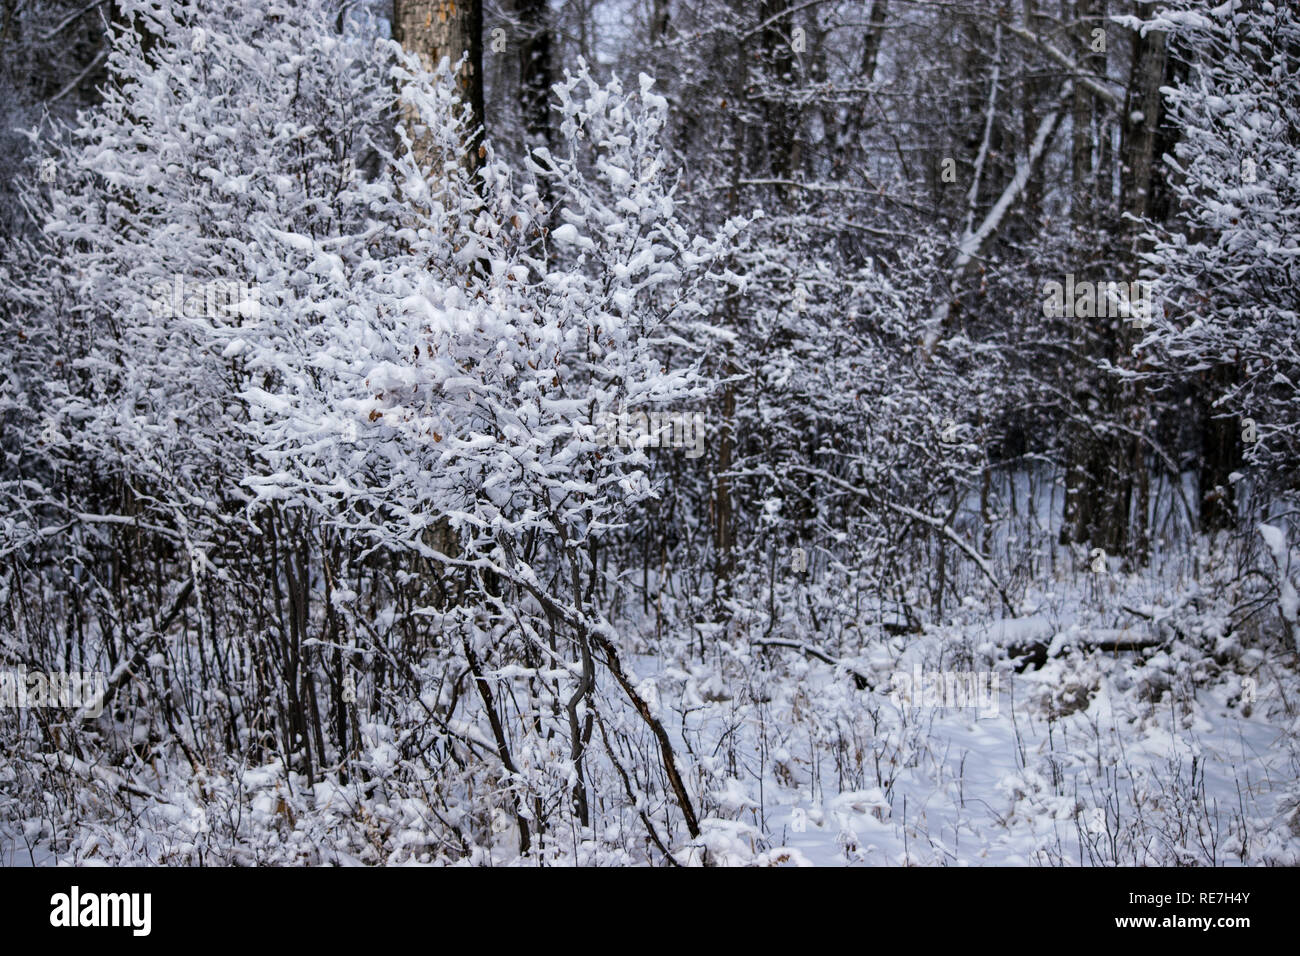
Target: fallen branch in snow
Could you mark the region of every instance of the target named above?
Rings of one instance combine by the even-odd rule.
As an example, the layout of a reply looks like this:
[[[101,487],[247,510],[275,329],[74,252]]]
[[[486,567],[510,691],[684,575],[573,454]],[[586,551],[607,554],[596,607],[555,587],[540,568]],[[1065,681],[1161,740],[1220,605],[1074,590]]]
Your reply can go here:
[[[1105,631],[1105,636],[1097,635],[1090,637],[1083,635],[1072,636],[1068,644],[1083,650],[1109,653],[1133,652],[1162,647],[1169,643],[1169,639],[1158,636],[1149,637],[1129,636],[1124,632]],[[1017,667],[1017,672],[1022,672],[1032,667],[1041,668],[1053,654],[1049,654],[1051,643],[1042,639],[1008,645],[1006,649],[1007,655],[1010,659],[1024,658]]]
[[[1127,639],[1117,638],[1083,642],[1083,646],[1089,649],[1110,652],[1127,652],[1138,651],[1151,648],[1160,647],[1167,643],[1167,639],[1155,638],[1133,638]]]
[[[35,757],[48,768],[76,775],[89,782],[102,784],[112,793],[124,792],[140,798],[170,805],[171,801],[160,795],[129,782],[113,769],[101,765],[93,764],[64,752],[39,754]]]
[[[677,769],[672,746],[662,723],[656,718],[646,702],[635,690],[623,672],[618,656],[612,644],[602,636],[593,633],[595,645],[604,652],[606,666],[658,741],[665,771],[684,816],[689,834],[694,840],[700,833],[697,818]]]
[[[658,833],[645,809],[646,803],[644,796],[634,789],[628,774],[619,761],[606,731],[604,723],[597,710],[593,709],[596,724],[599,729],[609,757],[623,783],[626,794],[633,803],[651,839],[659,849],[665,858],[672,866],[680,868],[680,864],[669,850]]]
[[[1162,623],[1167,624],[1175,635],[1182,640],[1188,640],[1185,632],[1176,625],[1169,614],[1157,617],[1154,613],[1145,612],[1122,604],[1121,609],[1128,613],[1147,619],[1158,627]],[[1224,632],[1225,637],[1231,634],[1232,629],[1230,624]]]
[[[793,648],[800,651],[806,655],[822,661],[836,667],[842,667],[853,677],[856,688],[860,690],[873,689],[871,683],[868,678],[855,669],[814,646],[806,643],[790,639],[772,638],[760,638],[751,642],[760,646],[772,646]]]

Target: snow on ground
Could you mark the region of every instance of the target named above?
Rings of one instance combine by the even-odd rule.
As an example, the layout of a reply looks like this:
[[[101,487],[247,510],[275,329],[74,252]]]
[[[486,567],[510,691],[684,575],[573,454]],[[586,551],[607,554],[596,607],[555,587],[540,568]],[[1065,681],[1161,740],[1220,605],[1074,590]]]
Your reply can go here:
[[[997,619],[971,600],[950,623],[894,636],[852,627],[833,641],[789,615],[768,633],[710,626],[702,660],[699,642],[643,640],[623,659],[632,683],[669,730],[703,834],[691,842],[665,786],[641,792],[652,817],[675,826],[674,855],[681,862],[726,865],[1300,865],[1300,682],[1284,628],[1229,626],[1217,588],[1118,574],[1070,588],[1063,565],[1054,591],[1030,588],[1015,618]],[[0,801],[0,865],[199,862],[371,864],[470,863],[504,865],[520,862],[508,819],[493,817],[469,855],[439,855],[429,800],[402,787],[399,748],[389,727],[365,726],[371,783],[306,782],[277,764],[193,775],[159,766],[133,778],[131,817],[95,818],[104,786],[118,783],[116,773],[71,763],[64,769],[100,780],[55,827],[29,803]],[[551,866],[661,863],[630,807],[601,799],[593,808],[592,828],[579,839],[554,838],[542,858]],[[656,771],[656,745],[631,710],[604,716]],[[605,750],[588,752],[588,778],[609,793],[613,771]],[[760,646],[766,636],[794,639],[839,661],[837,666],[789,647]],[[564,774],[564,747],[533,758]],[[1041,666],[1028,666],[1007,649],[1041,651]],[[953,675],[945,686],[929,683],[939,674]]]
[[[1293,703],[1300,697],[1293,655],[1279,636],[1233,636],[1215,603],[1193,584],[1172,601],[1157,591],[1153,578],[1118,577],[1046,595],[1031,591],[1024,616],[1003,620],[978,620],[874,642],[856,657],[841,650],[841,663],[872,679],[872,687],[858,690],[846,674],[820,661],[784,658],[765,680],[743,665],[745,705],[699,707],[700,689],[682,688],[685,735],[701,751],[711,739],[736,752],[710,794],[714,809],[704,841],[719,859],[735,863],[837,865],[1300,865],[1300,729]],[[974,695],[947,698],[959,708],[899,694],[899,681],[942,672],[998,682],[994,707]],[[1004,649],[1044,644],[1045,664],[1018,672]],[[713,675],[715,697],[732,692]]]
[[[894,779],[888,801],[879,787],[837,793],[779,790],[766,809],[766,826],[777,845],[767,854],[769,861],[788,851],[792,862],[819,865],[1061,865],[1098,863],[1157,864],[1176,857],[1189,864],[1260,862],[1288,865],[1300,863],[1300,839],[1287,834],[1286,799],[1294,800],[1297,750],[1257,708],[1250,718],[1224,702],[1222,690],[1198,696],[1193,715],[1176,720],[1132,706],[1106,682],[1088,707],[1054,723],[1015,697],[1040,694],[1054,675],[1014,675],[1000,696],[998,716],[979,718],[955,708],[925,716],[929,744]],[[1254,840],[1242,861],[1243,832]]]

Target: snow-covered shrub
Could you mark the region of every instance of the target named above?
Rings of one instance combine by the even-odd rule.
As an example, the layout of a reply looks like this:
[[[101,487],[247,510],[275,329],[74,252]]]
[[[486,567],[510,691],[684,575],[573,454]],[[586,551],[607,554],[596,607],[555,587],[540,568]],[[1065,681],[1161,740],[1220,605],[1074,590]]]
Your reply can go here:
[[[507,698],[516,684],[534,696],[522,736],[484,719],[484,731],[517,778],[512,802],[521,828],[546,826],[529,807],[534,801],[551,807],[567,785],[586,824],[582,758],[591,738],[598,661],[613,657],[612,631],[590,596],[619,586],[592,561],[632,504],[654,493],[644,473],[645,450],[603,445],[595,432],[602,418],[627,408],[677,407],[703,397],[708,387],[695,368],[662,366],[660,351],[676,325],[702,316],[713,264],[724,253],[737,224],[710,240],[689,236],[675,216],[672,191],[655,138],[667,106],[643,76],[635,93],[597,85],[584,68],[556,87],[567,157],[539,151],[535,175],[514,176],[488,148],[476,181],[456,162],[422,170],[409,149],[390,157],[398,188],[378,210],[401,225],[402,248],[364,262],[352,293],[305,335],[301,327],[250,336],[249,363],[278,373],[246,393],[253,410],[249,427],[274,470],[244,481],[266,506],[279,502],[319,515],[325,528],[361,539],[398,560],[419,560],[428,573],[420,599],[435,659],[462,658],[484,691],[490,683],[484,672],[508,666],[513,679],[496,687]],[[454,157],[460,135],[454,99],[416,73],[398,69],[408,106],[433,138],[431,155]],[[357,592],[335,591],[332,607],[355,629],[358,615],[393,615],[398,607],[350,607]],[[566,753],[551,752],[548,712],[562,716],[554,730],[567,740]],[[543,208],[538,178],[546,178],[559,210]],[[319,253],[310,237],[291,237],[306,258]],[[450,689],[432,707],[450,707]]]
[[[1296,83],[1300,15],[1293,4],[1223,4],[1208,10],[1191,2],[1159,7],[1141,28],[1166,31],[1196,53],[1189,77],[1166,91],[1172,121],[1181,135],[1174,156],[1166,157],[1179,217],[1170,227],[1152,229],[1147,274],[1159,283],[1166,308],[1145,343],[1152,365],[1178,373],[1201,373],[1203,382],[1218,389],[1212,398],[1217,414],[1229,418],[1241,439],[1245,460],[1259,466],[1255,483],[1267,491],[1296,489],[1295,462],[1300,454],[1300,285],[1296,280],[1296,237],[1300,230],[1300,87]]]
[[[30,198],[43,243],[11,252],[24,319],[48,331],[18,351],[57,370],[21,410],[51,423],[26,435],[78,474],[7,486],[31,517],[5,529],[17,549],[55,515],[83,550],[147,547],[155,553],[156,578],[88,581],[77,597],[96,625],[82,655],[112,674],[109,709],[92,734],[109,734],[124,768],[179,748],[193,769],[227,779],[245,762],[279,762],[286,778],[384,781],[396,800],[417,792],[443,806],[436,852],[471,853],[478,840],[495,840],[502,811],[519,850],[541,852],[555,829],[591,825],[585,781],[597,773],[602,790],[660,787],[651,766],[586,768],[593,740],[618,749],[635,727],[650,728],[678,811],[647,811],[630,822],[672,845],[698,829],[669,739],[617,657],[616,632],[593,599],[621,586],[595,559],[634,503],[652,495],[643,448],[606,447],[595,423],[623,409],[683,409],[709,391],[696,361],[668,366],[682,328],[700,325],[739,222],[706,239],[683,228],[658,138],[668,106],[643,75],[632,92],[596,82],[584,66],[555,88],[564,154],[537,153],[533,170],[511,171],[490,151],[472,175],[459,160],[465,121],[450,84],[362,23],[336,33],[328,3],[250,10],[236,4],[140,2],[127,4],[143,28],[116,31],[104,106],[52,149],[69,175]],[[428,142],[412,150],[412,117]],[[163,632],[184,620],[179,640]]]

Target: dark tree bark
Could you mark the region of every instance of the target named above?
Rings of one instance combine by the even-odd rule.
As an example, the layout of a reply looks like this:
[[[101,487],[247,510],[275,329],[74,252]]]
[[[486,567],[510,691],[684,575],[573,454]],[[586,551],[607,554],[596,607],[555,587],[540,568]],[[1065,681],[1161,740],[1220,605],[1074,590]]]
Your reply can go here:
[[[657,43],[666,38],[670,20],[669,0],[653,0],[653,7],[649,39],[652,45]]]
[[[484,106],[482,72],[482,0],[393,0],[393,30],[395,39],[406,49],[418,55],[427,68],[436,68],[445,56],[454,68],[460,64],[456,72],[457,83],[464,101],[470,111],[470,131],[465,154],[466,165],[476,170],[480,160],[479,149],[484,131]]]
[[[554,146],[554,127],[550,118],[551,86],[555,83],[552,47],[552,32],[548,0],[516,0],[516,12],[520,20],[522,35],[519,51],[520,84],[523,118],[529,146],[543,145]]]

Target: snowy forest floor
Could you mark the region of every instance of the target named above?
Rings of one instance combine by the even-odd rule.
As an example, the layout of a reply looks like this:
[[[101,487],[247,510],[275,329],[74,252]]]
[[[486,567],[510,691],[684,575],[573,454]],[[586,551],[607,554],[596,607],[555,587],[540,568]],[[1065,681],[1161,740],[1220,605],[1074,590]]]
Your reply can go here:
[[[703,639],[627,640],[625,661],[640,692],[671,732],[701,817],[701,837],[673,848],[678,862],[735,865],[1300,865],[1300,688],[1293,649],[1267,624],[1230,631],[1213,569],[1205,582],[1162,593],[1150,576],[1094,575],[1072,588],[1030,589],[1018,617],[994,621],[970,598],[956,620],[915,633],[864,639],[815,640],[794,615],[760,633],[740,621]],[[396,763],[390,729],[371,725],[370,783],[317,782],[313,788],[278,764],[191,773],[183,760],[112,769],[52,753],[44,756],[82,787],[65,806],[48,796],[44,810],[21,798],[12,765],[4,771],[0,865],[197,863],[450,863],[428,831],[428,805],[373,769]],[[534,850],[536,863],[601,865],[649,862],[655,858],[630,809],[601,799],[593,803],[591,829]],[[973,706],[932,706],[934,699],[908,699],[897,676],[967,671],[997,693]],[[482,841],[468,861],[491,866],[519,861],[518,848],[501,813],[478,822]],[[610,723],[644,746],[646,766],[653,764],[653,743],[629,714],[614,714]],[[591,778],[594,784],[611,771],[606,752],[592,753]],[[1043,663],[1017,672],[1014,653],[1036,648]],[[837,660],[834,665],[791,646],[760,646],[779,639]],[[672,815],[668,799],[651,810]]]

